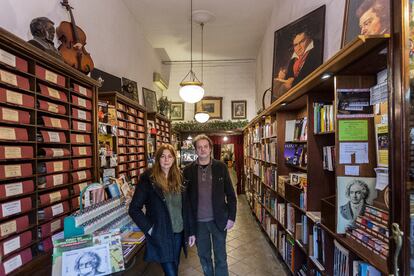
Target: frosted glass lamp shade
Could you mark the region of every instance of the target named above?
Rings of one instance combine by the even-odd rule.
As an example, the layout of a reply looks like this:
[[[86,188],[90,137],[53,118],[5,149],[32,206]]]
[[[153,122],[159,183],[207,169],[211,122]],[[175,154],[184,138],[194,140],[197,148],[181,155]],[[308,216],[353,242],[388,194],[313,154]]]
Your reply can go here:
[[[210,116],[208,113],[203,112],[199,112],[195,114],[195,120],[200,123],[204,123],[208,121]]]
[[[179,91],[180,96],[185,102],[190,103],[194,103],[198,102],[203,98],[204,94],[204,90],[202,86],[201,87],[202,83],[195,83],[195,82],[190,84],[180,83],[181,87]]]

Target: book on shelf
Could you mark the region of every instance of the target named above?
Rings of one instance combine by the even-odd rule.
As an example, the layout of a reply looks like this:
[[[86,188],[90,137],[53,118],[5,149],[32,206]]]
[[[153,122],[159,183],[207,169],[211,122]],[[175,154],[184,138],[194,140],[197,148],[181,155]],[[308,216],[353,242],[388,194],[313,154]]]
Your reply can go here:
[[[307,165],[307,146],[306,144],[286,143],[285,142],[284,149],[284,156],[285,164],[304,167]]]
[[[355,276],[380,276],[382,275],[381,272],[371,265],[365,262],[357,260],[356,260],[354,261],[353,262],[353,271],[352,275]]]
[[[320,133],[329,132],[334,130],[334,109],[332,104],[316,103],[314,103],[314,133]]]
[[[295,210],[293,206],[289,203],[288,203],[286,208],[287,216],[287,225],[286,227],[289,232],[294,233],[295,227]]]
[[[285,142],[291,142],[295,140],[295,132],[296,120],[287,120],[285,124]]]
[[[285,142],[304,141],[308,140],[307,139],[307,117],[302,118],[294,120],[287,120],[285,124]]]
[[[334,241],[334,259],[333,270],[333,274],[337,276],[348,276],[349,274],[349,251],[340,244],[335,239]]]
[[[323,169],[326,170],[330,171],[334,171],[335,167],[335,146],[324,146],[323,149]]]

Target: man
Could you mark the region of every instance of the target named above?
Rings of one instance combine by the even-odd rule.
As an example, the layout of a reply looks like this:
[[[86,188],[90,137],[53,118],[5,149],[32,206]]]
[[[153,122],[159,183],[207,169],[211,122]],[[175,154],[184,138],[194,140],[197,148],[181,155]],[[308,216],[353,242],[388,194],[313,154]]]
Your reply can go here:
[[[54,23],[49,19],[45,17],[39,17],[33,19],[30,24],[30,29],[32,36],[33,34],[33,39],[28,41],[28,42],[36,47],[41,49],[57,58],[61,59],[60,53],[54,46],[54,41],[53,43],[55,32]]]
[[[390,24],[389,17],[389,0],[364,0],[361,4],[357,10],[356,13],[359,19],[360,34],[365,35],[369,35],[384,34],[389,33]]]
[[[103,272],[100,272],[98,269],[101,263],[101,259],[97,253],[91,251],[90,252],[86,252],[79,256],[76,260],[74,269],[78,272],[77,276],[91,276],[103,274]]]
[[[196,137],[193,143],[195,147],[198,158],[184,169],[184,182],[189,198],[192,214],[190,219],[193,229],[196,229],[196,243],[201,265],[205,276],[224,276],[228,275],[228,270],[226,248],[226,237],[227,231],[233,227],[236,215],[236,196],[229,175],[226,165],[222,162],[211,158],[212,142],[208,136],[201,134]],[[214,267],[212,261],[211,252],[212,243],[214,254]]]
[[[320,46],[315,43],[306,30],[302,30],[293,35],[292,43],[293,53],[290,61],[289,62],[286,75],[282,73],[283,67],[278,73],[278,80],[282,77],[287,79],[283,84],[284,90],[288,90],[294,86],[298,83],[308,75],[316,68],[322,63],[322,58],[320,48]]]
[[[347,184],[346,191],[346,196],[349,200],[347,204],[340,206],[340,212],[342,217],[353,222],[358,216],[363,213],[365,209],[366,201],[368,199],[370,191],[368,186],[365,182],[358,180],[354,180]]]

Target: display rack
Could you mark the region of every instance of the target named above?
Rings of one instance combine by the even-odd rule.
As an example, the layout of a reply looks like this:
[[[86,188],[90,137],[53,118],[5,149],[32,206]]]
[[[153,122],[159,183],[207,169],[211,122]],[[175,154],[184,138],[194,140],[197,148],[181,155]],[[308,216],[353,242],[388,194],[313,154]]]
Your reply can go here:
[[[99,100],[106,101],[112,105],[115,106],[117,115],[116,122],[118,130],[116,141],[114,148],[115,152],[117,153],[118,165],[116,169],[116,178],[125,175],[133,184],[137,184],[139,176],[147,167],[146,152],[146,128],[147,114],[146,109],[142,106],[123,95],[118,92],[99,92]]]
[[[1,230],[0,239],[2,262],[0,273],[20,273],[27,267],[41,260],[51,249],[51,236],[63,228],[63,217],[79,208],[78,196],[80,187],[97,180],[96,142],[96,123],[97,82],[42,51],[0,28],[0,185],[0,226]]]
[[[353,89],[370,88],[377,83],[378,74],[388,70],[387,56],[389,45],[388,36],[377,36],[365,37],[361,36],[350,43],[298,84],[280,97],[250,122],[244,131],[246,195],[250,206],[264,230],[293,275],[306,271],[307,275],[333,275],[335,243],[339,244],[349,251],[348,267],[352,270],[352,262],[357,259],[367,263],[386,275],[390,274],[389,263],[390,259],[369,248],[368,243],[359,242],[350,236],[350,232],[346,234],[338,234],[336,229],[337,219],[336,215],[337,205],[336,190],[337,177],[345,175],[345,166],[339,162],[339,150],[337,114],[338,89]],[[368,129],[368,153],[369,163],[359,165],[359,177],[375,177],[374,167],[376,163],[375,148],[375,124],[377,119],[372,116],[362,119],[367,121]],[[384,204],[384,195],[380,192],[374,206],[386,215],[388,206]],[[270,143],[275,143],[275,164],[268,157]],[[305,117],[307,124],[304,136],[298,135]],[[267,129],[273,125],[276,129],[276,135],[269,135]],[[330,161],[324,158],[328,152],[336,152]],[[381,109],[381,115],[387,115],[386,103]],[[327,72],[333,77],[326,79],[321,77]],[[291,181],[298,181],[296,185],[291,185]],[[293,154],[288,153],[293,147]],[[383,223],[388,226],[389,221]]]
[[[155,150],[162,144],[165,143],[170,143],[171,141],[171,120],[170,120],[166,117],[158,113],[148,113],[148,120],[153,120],[155,123],[155,127],[157,132],[155,136],[156,147]]]

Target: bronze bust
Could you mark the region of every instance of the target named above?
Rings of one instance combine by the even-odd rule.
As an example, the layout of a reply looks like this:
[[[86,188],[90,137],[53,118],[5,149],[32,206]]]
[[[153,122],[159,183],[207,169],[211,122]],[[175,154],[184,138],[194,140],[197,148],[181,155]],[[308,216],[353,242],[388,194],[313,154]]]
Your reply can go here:
[[[30,24],[30,29],[32,36],[33,34],[33,39],[28,41],[31,44],[40,49],[41,49],[57,58],[62,59],[59,51],[55,48],[53,40],[55,33],[54,23],[49,19],[45,17],[37,17],[32,20]]]

